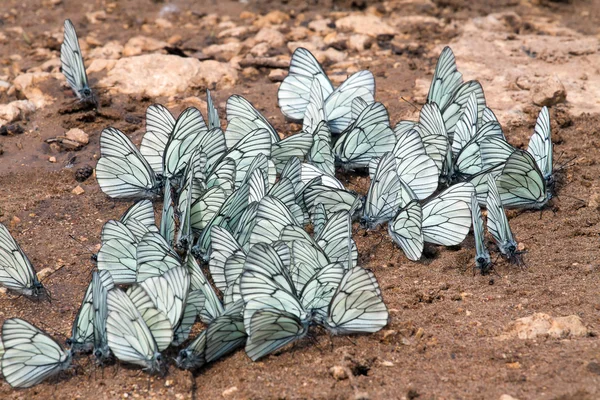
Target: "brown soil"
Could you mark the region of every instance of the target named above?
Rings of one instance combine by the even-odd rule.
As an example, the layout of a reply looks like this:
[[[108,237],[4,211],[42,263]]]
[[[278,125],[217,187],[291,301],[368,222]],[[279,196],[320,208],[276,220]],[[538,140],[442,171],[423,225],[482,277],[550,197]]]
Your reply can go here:
[[[382,230],[366,234],[355,227],[362,265],[375,271],[391,316],[389,326],[377,334],[357,337],[330,337],[323,333],[254,364],[241,350],[193,374],[172,367],[165,378],[150,377],[135,369],[114,365],[99,370],[83,357],[75,362],[78,367],[58,378],[24,391],[14,391],[4,382],[0,383],[0,398],[200,398],[219,398],[225,390],[236,387],[227,398],[316,398],[497,399],[505,393],[520,399],[592,399],[600,397],[598,368],[592,368],[600,359],[597,335],[579,339],[494,340],[511,321],[540,311],[555,316],[578,314],[593,334],[600,329],[599,176],[600,116],[583,115],[553,128],[558,139],[554,152],[565,160],[577,156],[576,164],[566,169],[553,211],[509,213],[511,227],[526,250],[526,268],[517,268],[497,259],[495,276],[473,275],[474,240],[470,238],[458,248],[432,248],[422,263],[409,262]],[[68,335],[93,267],[85,246],[97,246],[103,222],[120,216],[129,204],[108,200],[92,177],[80,185],[86,192],[80,196],[70,193],[78,184],[73,177],[76,169],[87,164],[94,166],[99,152],[98,140],[101,129],[111,124],[129,133],[137,144],[141,139],[145,109],[151,102],[164,100],[101,95],[104,106],[100,113],[61,114],[59,110],[70,107],[73,94],[56,87],[43,87],[58,100],[22,124],[25,134],[0,137],[4,153],[0,158],[0,222],[6,224],[38,270],[62,266],[44,282],[52,293],[51,304],[0,294],[0,322],[9,317],[25,318],[43,328],[62,342]],[[164,2],[144,0],[122,0],[102,25],[89,25],[84,13],[103,8],[98,2],[85,3],[83,13],[78,2],[63,0],[63,5],[53,8],[41,6],[47,1],[5,0],[0,5],[0,24],[3,29],[20,26],[28,36],[9,34],[10,41],[0,47],[0,62],[5,69],[14,68],[13,53],[22,56],[17,67],[23,71],[38,64],[33,48],[48,40],[42,33],[61,27],[64,17],[72,18],[82,38],[94,30],[99,41],[125,40],[141,33],[143,21],[155,19]],[[541,0],[525,8],[518,0],[476,1],[437,0],[436,14],[459,21],[465,18],[505,10],[551,16],[583,34],[598,35],[600,3],[590,1],[554,2]],[[412,106],[398,97],[410,98],[415,78],[426,77],[434,60],[417,54],[404,54],[362,63],[376,74],[379,100],[388,106],[393,124],[413,111]],[[242,93],[272,120],[278,131],[291,132],[275,105],[277,85],[268,81],[266,69],[257,78],[244,79],[233,89],[213,93],[222,113],[224,100],[232,93]],[[242,10],[265,12],[274,8],[270,1],[245,4],[227,1],[194,2],[182,0],[175,2],[183,11],[177,18],[176,27],[195,21],[207,11],[230,16],[236,22]],[[90,134],[90,144],[79,152],[54,152],[44,141],[72,127],[80,127]],[[282,5],[282,11],[310,16],[364,5],[361,1],[306,2],[290,1]],[[169,30],[198,43],[211,42],[210,32],[180,29]],[[354,374],[349,380],[336,381],[328,371],[335,365],[348,366]],[[528,124],[506,131],[508,138],[527,137],[534,123],[533,115]],[[368,185],[366,176],[343,176],[352,188],[364,192]],[[414,39],[447,42],[451,38],[419,31]],[[3,92],[0,102],[15,100]],[[166,40],[168,35],[157,31],[156,38]],[[50,155],[57,157],[56,164],[47,162]],[[588,19],[576,18],[588,10]],[[76,156],[73,168],[65,167]],[[58,48],[56,42],[43,45]],[[78,245],[69,235],[83,242]],[[92,83],[101,77],[92,75]]]

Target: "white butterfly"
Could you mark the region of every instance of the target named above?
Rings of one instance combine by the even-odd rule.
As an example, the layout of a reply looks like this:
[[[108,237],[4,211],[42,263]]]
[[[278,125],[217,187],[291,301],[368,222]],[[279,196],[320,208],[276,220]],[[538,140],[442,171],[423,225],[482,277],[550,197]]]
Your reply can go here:
[[[2,327],[2,340],[3,354],[1,358],[1,371],[5,380],[14,388],[26,388],[31,387],[54,375],[70,367],[72,356],[71,352],[63,350],[61,346],[44,332],[28,322],[17,318],[6,319]]]
[[[352,117],[351,109],[353,100],[358,97],[362,98],[368,103],[373,103],[375,91],[375,81],[371,71],[359,71],[351,76],[337,88],[334,88],[321,66],[311,53],[303,48],[297,48],[292,56],[288,75],[281,84],[278,91],[278,100],[279,106],[284,116],[292,120],[300,121],[304,118],[306,109],[309,103],[311,87],[314,80],[319,80],[324,100],[324,111],[327,121],[332,133],[340,133],[350,125]]]
[[[501,253],[512,261],[518,263],[519,261],[517,249],[517,244],[514,238],[508,222],[494,178],[491,175],[488,179],[488,188],[487,205],[488,215],[487,222],[488,230],[494,238]]]
[[[336,163],[347,169],[360,168],[366,168],[373,157],[380,157],[384,154],[393,150],[396,143],[396,137],[393,131],[389,126],[389,119],[387,109],[380,103],[373,103],[369,105],[361,98],[356,98],[353,102],[353,107],[357,107],[361,110],[357,117],[348,128],[343,131],[335,144],[333,149],[336,159]]]
[[[13,238],[8,230],[4,225],[0,224],[0,285],[1,285],[11,290],[29,297],[38,298],[47,295],[47,291],[37,277],[34,269],[31,263],[23,251]]]
[[[80,100],[86,102],[96,104],[96,100],[93,92],[89,86],[88,80],[77,35],[74,26],[68,18],[64,23],[64,38],[61,47],[61,69],[69,85]]]
[[[471,201],[472,223],[473,227],[476,251],[475,262],[475,267],[480,271],[482,275],[486,274],[490,271],[492,267],[490,255],[485,244],[485,239],[484,224],[480,207],[476,196],[473,196]]]
[[[160,193],[161,185],[153,169],[145,158],[127,136],[115,128],[108,128],[103,130],[100,139],[100,147],[101,155],[96,167],[96,178],[103,192],[113,198],[154,198]]]
[[[151,373],[161,372],[163,362],[159,347],[155,338],[166,336],[166,340],[161,341],[167,345],[171,342],[173,333],[168,319],[161,313],[151,307],[138,309],[130,297],[124,292],[118,289],[109,290],[107,298],[108,314],[106,327],[109,347],[116,358],[124,362],[135,364],[143,367]],[[153,311],[145,320],[141,314],[147,310]],[[137,288],[139,293],[145,294],[142,288],[132,287],[131,291]],[[148,326],[149,321],[153,321],[152,330]],[[143,302],[152,305],[149,299]]]
[[[471,223],[471,213],[470,209],[471,197],[475,192],[472,184],[464,182],[452,186],[430,200],[422,206],[416,201],[410,203],[398,213],[393,222],[388,225],[388,231],[392,239],[405,253],[409,259],[416,261],[421,258],[424,242],[447,246],[459,245],[468,234]]]

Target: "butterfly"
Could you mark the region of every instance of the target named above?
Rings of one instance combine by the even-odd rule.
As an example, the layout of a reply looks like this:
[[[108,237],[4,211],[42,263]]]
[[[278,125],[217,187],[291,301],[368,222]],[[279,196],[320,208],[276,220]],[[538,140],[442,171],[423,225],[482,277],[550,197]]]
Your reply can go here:
[[[65,351],[60,345],[44,332],[28,322],[18,318],[13,318],[5,320],[2,329],[2,340],[3,354],[1,358],[1,371],[5,380],[14,388],[29,388],[69,368],[73,356],[70,351]]]
[[[61,66],[62,72],[73,91],[81,101],[90,103],[96,105],[97,101],[92,90],[89,86],[88,80],[84,63],[76,32],[72,22],[68,18],[64,23],[64,38],[61,47]]]
[[[235,146],[244,138],[250,135],[258,129],[265,129],[269,134],[272,147],[270,153],[270,158],[279,173],[291,157],[304,158],[310,149],[313,143],[311,133],[303,131],[297,134],[291,135],[284,139],[280,139],[279,135],[274,128],[262,114],[248,101],[241,96],[237,95],[232,95],[227,102],[227,112],[228,126],[225,135],[227,139],[227,145],[230,149]]]
[[[463,82],[462,75],[457,69],[455,57],[450,47],[445,47],[441,53],[437,63],[432,81],[427,98],[427,103],[431,104],[434,103],[439,107],[450,143],[453,142],[457,123],[464,110],[471,95],[475,95],[477,119],[482,120],[483,114],[486,104],[484,93],[480,83],[476,81]]]
[[[488,215],[487,222],[488,230],[492,235],[498,246],[500,253],[508,258],[512,262],[519,263],[520,261],[517,249],[517,244],[511,231],[497,187],[496,182],[491,175],[488,179],[488,186],[487,205]]]
[[[544,106],[538,116],[532,137],[531,136],[527,150],[533,157],[546,182],[547,191],[551,192],[554,190],[555,182],[553,166],[553,144],[551,138],[551,131],[549,113],[547,107]]]
[[[356,266],[346,272],[333,295],[328,307],[325,325],[329,332],[336,335],[343,334],[372,333],[377,332],[387,325],[389,314],[381,296],[381,291],[375,277],[372,272],[359,266]]]
[[[94,348],[94,354],[100,365],[110,358],[111,354],[108,345],[106,329],[106,322],[108,313],[107,302],[107,292],[114,288],[114,284],[111,275],[108,271],[95,271],[92,275],[92,304],[94,315],[93,314]]]
[[[539,168],[534,158],[529,152],[518,149],[515,149],[513,153],[509,156],[496,179],[497,188],[502,205],[507,208],[523,208],[540,209],[544,207],[553,196],[546,184],[546,180]]]
[[[129,295],[117,288],[110,290],[107,296],[108,315],[106,325],[108,345],[115,357],[121,361],[142,366],[151,373],[156,373],[162,371],[163,361],[160,351],[168,346],[172,342],[173,333],[171,324],[165,314],[155,308],[146,292],[140,286],[132,286],[129,291]]]
[[[243,302],[241,299],[227,308],[224,312],[209,323],[207,328],[198,335],[186,348],[181,350],[176,361],[177,365],[183,369],[196,369],[206,364],[214,361],[244,345],[247,337],[243,322]]]
[[[39,280],[31,263],[21,248],[14,239],[6,227],[0,223],[0,284],[8,289],[29,297],[36,299],[48,295],[47,291]]]
[[[473,196],[471,202],[472,223],[473,227],[476,251],[475,262],[475,267],[484,275],[490,271],[492,267],[490,255],[485,244],[485,238],[484,225],[481,210],[476,196]]]
[[[407,203],[416,198],[416,194],[406,185],[398,175],[397,170],[396,157],[391,153],[386,153],[378,162],[373,175],[363,206],[363,214],[360,221],[362,227],[366,229],[375,229],[377,226],[390,220],[395,216],[399,208],[404,207]],[[434,179],[437,187],[437,173]]]
[[[396,138],[394,132],[389,126],[389,119],[387,109],[380,103],[373,103],[369,105],[361,98],[356,98],[353,102],[353,107],[360,109],[360,112],[350,126],[343,131],[337,140],[333,148],[336,163],[346,169],[363,168],[367,168],[372,158],[376,157],[380,157],[384,154],[393,150],[396,143]]]
[[[447,246],[459,245],[468,234],[471,223],[471,213],[470,209],[471,197],[475,192],[474,186],[468,182],[464,182],[452,186],[428,201],[422,206],[416,201],[410,202],[407,206],[400,210],[392,222],[388,226],[388,231],[391,238],[405,253],[410,260],[416,261],[421,258],[424,242]]]
[[[107,128],[102,131],[100,139],[100,149],[101,155],[96,167],[96,178],[103,192],[112,198],[126,199],[131,198],[154,198],[161,192],[161,183],[156,174],[148,162],[133,143],[122,132],[115,128]]]
[[[278,104],[285,117],[291,120],[299,121],[303,120],[308,105],[310,101],[310,92],[314,80],[319,80],[324,100],[324,111],[327,123],[333,134],[340,133],[350,125],[352,118],[352,104],[354,99],[360,97],[366,102],[371,104],[374,100],[375,88],[375,81],[371,71],[359,71],[351,76],[337,88],[334,88],[331,82],[314,56],[306,48],[298,48],[293,52],[288,75],[281,84],[278,91]]]

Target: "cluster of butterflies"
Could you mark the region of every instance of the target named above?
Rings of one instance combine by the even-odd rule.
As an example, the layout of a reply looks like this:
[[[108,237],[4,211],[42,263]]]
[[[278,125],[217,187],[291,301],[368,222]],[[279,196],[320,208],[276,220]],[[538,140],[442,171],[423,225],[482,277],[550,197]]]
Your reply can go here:
[[[358,265],[358,252],[352,236],[352,222],[359,219],[361,227],[372,230],[387,222],[389,235],[411,261],[421,259],[425,243],[449,246],[461,244],[473,226],[476,248],[475,267],[485,274],[493,267],[486,247],[481,206],[487,207],[487,226],[501,253],[513,262],[520,262],[519,252],[505,213],[505,207],[542,209],[553,196],[554,176],[548,109],[542,108],[527,150],[516,149],[506,141],[499,122],[487,106],[481,85],[475,81],[463,82],[451,49],[446,47],[439,58],[428,97],[417,121],[402,121],[392,128],[386,108],[375,100],[375,80],[369,71],[356,72],[336,89],[312,54],[301,47],[293,53],[289,74],[278,89],[279,106],[286,118],[303,123],[301,132],[282,139],[265,117],[243,97],[233,94],[226,103],[227,128],[223,131],[217,110],[207,90],[207,119],[195,108],[187,108],[176,118],[164,107],[155,103],[146,110],[146,131],[139,149],[116,128],[105,128],[100,137],[101,153],[95,174],[102,191],[112,198],[137,200],[120,219],[106,222],[101,234],[102,245],[95,258],[97,265],[75,321],[67,351],[37,327],[17,318],[6,320],[2,328],[0,365],[3,376],[13,387],[29,387],[69,367],[74,356],[90,351],[101,366],[113,358],[156,372],[165,371],[164,351],[170,346],[184,346],[175,362],[181,369],[199,368],[242,346],[254,361],[306,336],[313,325],[335,334],[373,333],[385,327],[389,317],[374,273]],[[3,225],[0,230],[0,285],[35,298],[47,293],[26,256]],[[82,100],[91,96],[75,33],[70,21],[66,21],[62,58],[67,81]],[[366,197],[349,190],[335,177],[336,168],[368,171],[371,181]],[[152,200],[163,198],[161,223],[157,227]],[[192,341],[187,341],[198,318],[206,327]]]

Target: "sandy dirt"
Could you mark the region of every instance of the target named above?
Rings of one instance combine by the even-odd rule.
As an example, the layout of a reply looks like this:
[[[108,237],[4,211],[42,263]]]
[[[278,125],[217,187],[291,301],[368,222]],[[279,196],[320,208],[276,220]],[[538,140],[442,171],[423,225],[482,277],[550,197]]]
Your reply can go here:
[[[576,159],[560,176],[559,196],[551,210],[540,212],[509,212],[511,227],[525,251],[526,268],[516,268],[497,258],[495,275],[481,276],[473,273],[474,244],[471,236],[458,248],[428,248],[424,260],[413,264],[393,245],[384,229],[367,233],[354,226],[362,265],[375,271],[391,316],[389,325],[377,334],[355,337],[330,337],[323,331],[255,364],[241,350],[192,374],[170,366],[167,377],[151,377],[135,369],[116,364],[97,369],[87,358],[77,358],[71,371],[28,390],[14,390],[0,380],[0,399],[80,398],[195,398],[458,399],[499,399],[504,393],[519,399],[591,399],[600,398],[600,355],[597,334],[600,328],[600,155],[600,117],[595,113],[578,113],[568,102],[550,109],[556,154],[563,160]],[[18,316],[38,325],[62,342],[67,338],[94,265],[89,260],[89,249],[95,250],[102,226],[108,219],[118,218],[130,203],[112,201],[102,193],[93,177],[80,184],[74,178],[77,168],[97,163],[99,132],[109,124],[123,130],[139,145],[144,129],[145,108],[154,102],[177,104],[173,113],[185,108],[178,100],[191,96],[205,97],[201,87],[168,99],[100,92],[101,112],[73,111],[73,96],[63,83],[51,78],[39,88],[56,100],[18,123],[26,132],[0,137],[0,222],[7,225],[38,271],[48,268],[55,270],[43,283],[52,292],[52,302],[34,302],[8,294],[0,294],[0,320]],[[0,3],[0,31],[6,36],[0,45],[0,80],[12,81],[16,76],[57,57],[64,18],[72,18],[82,39],[92,34],[101,45],[113,39],[123,44],[132,37],[142,35],[166,41],[178,34],[182,38],[172,46],[201,48],[224,41],[215,36],[219,29],[200,28],[209,13],[240,26],[251,25],[253,20],[239,18],[243,11],[264,14],[276,8],[292,17],[278,28],[285,33],[323,17],[337,18],[348,12],[362,12],[365,1],[286,2],[174,1],[177,13],[164,13],[166,3],[138,0],[85,2],[61,1],[5,0]],[[543,18],[592,40],[599,34],[600,1],[567,2],[499,0],[493,2],[446,0],[373,3],[365,12],[435,18],[445,23],[442,30],[428,26],[399,33],[394,40],[412,44],[393,52],[389,38],[377,38],[366,56],[339,46],[342,52],[352,52],[355,67],[372,69],[377,81],[377,99],[389,107],[392,123],[415,115],[412,103],[421,101],[414,84],[417,79],[430,79],[437,55],[433,48],[458,40],[462,24],[490,13],[515,12],[523,21],[513,36],[528,33],[528,18]],[[278,84],[268,79],[269,68],[241,70],[236,86],[212,92],[224,121],[224,101],[234,92],[246,96],[285,135],[299,129],[285,122],[275,103]],[[556,316],[578,315],[591,333],[586,337],[558,339],[552,338],[496,340],[513,320],[540,312]],[[524,146],[532,130],[539,107],[523,102],[526,111],[517,122],[500,119],[510,142]],[[76,126],[89,134],[90,143],[79,151],[58,150],[44,142]],[[364,193],[369,185],[367,175],[338,175],[351,188]],[[334,365],[350,369],[350,379],[335,380],[329,372]],[[109,9],[104,20],[92,24],[85,14]],[[0,93],[0,104],[19,99],[20,95],[4,90]],[[291,55],[286,45],[270,50],[270,56]],[[153,22],[161,16],[173,26],[159,29]],[[92,84],[104,78],[104,72],[89,74]],[[71,192],[78,184],[85,192],[79,196]]]

